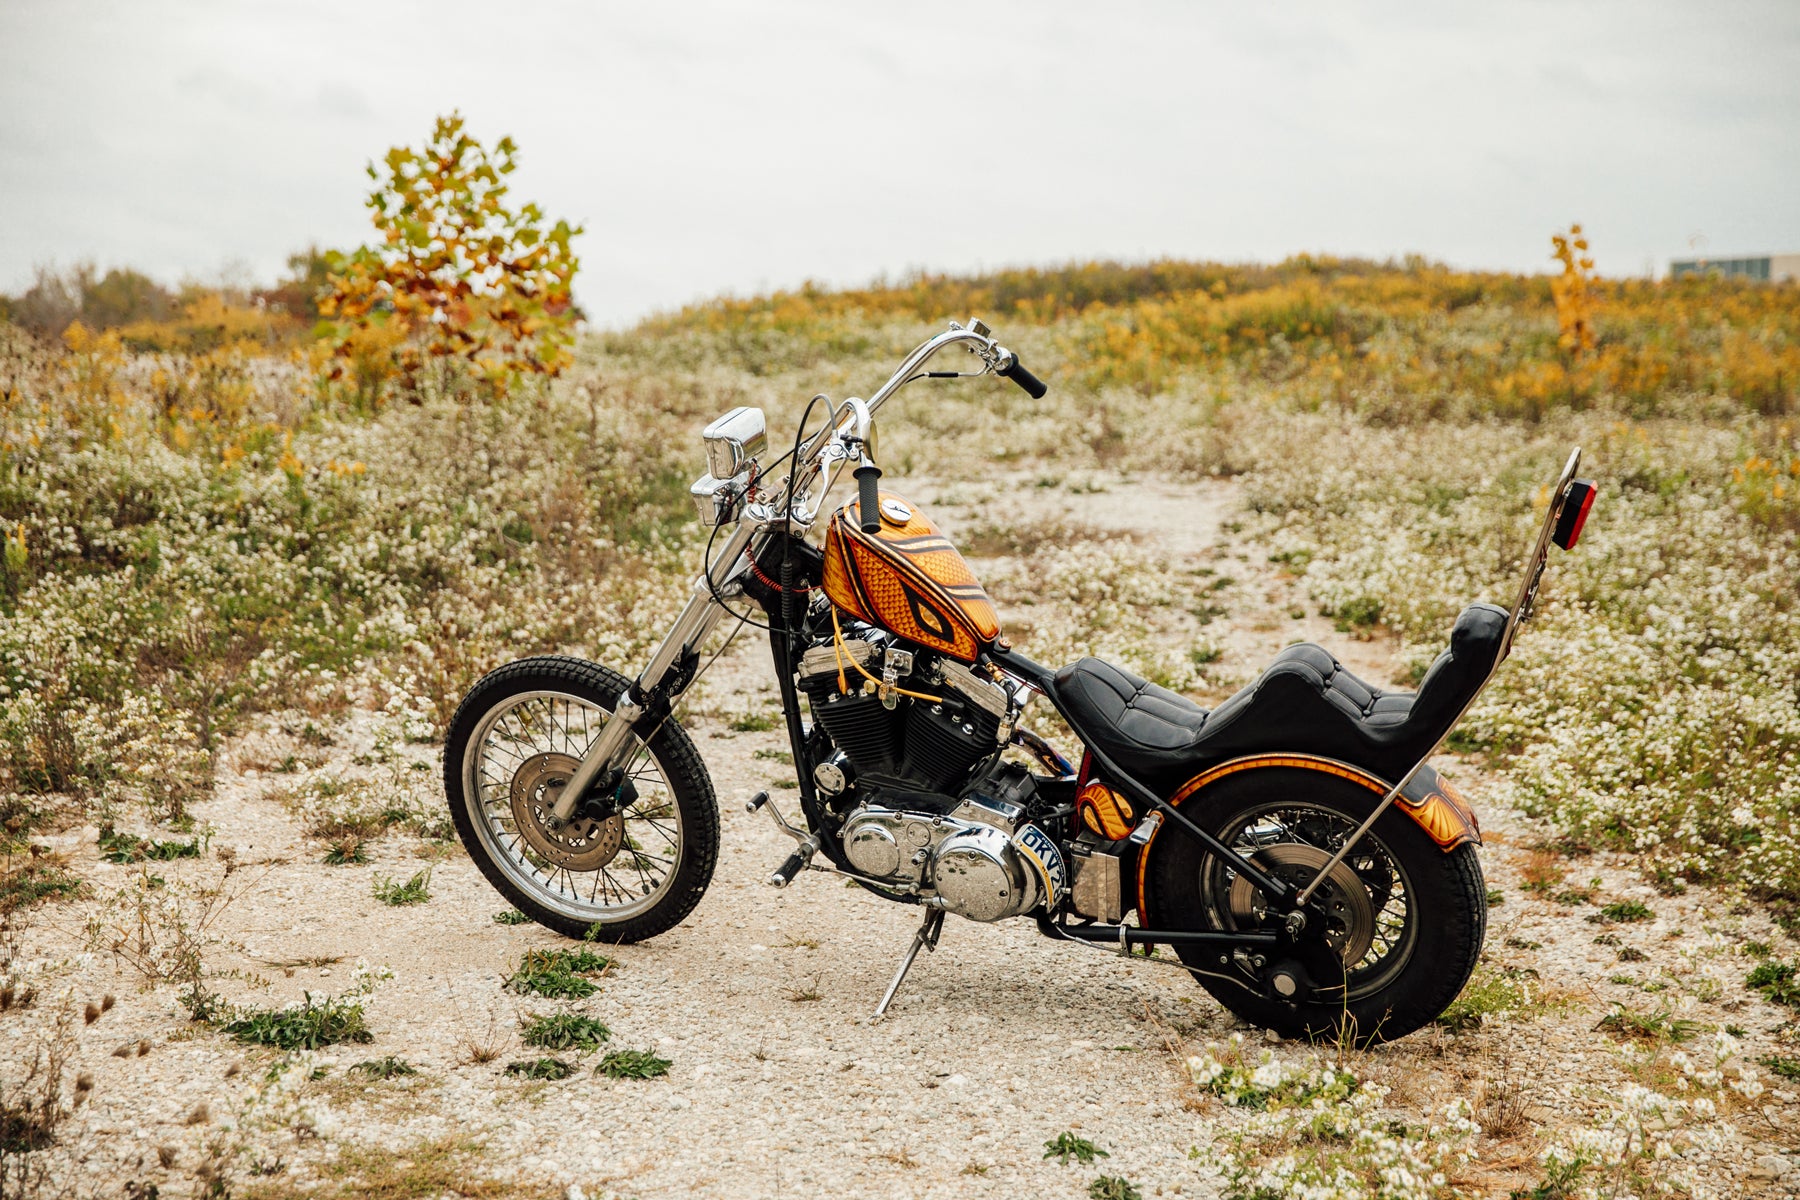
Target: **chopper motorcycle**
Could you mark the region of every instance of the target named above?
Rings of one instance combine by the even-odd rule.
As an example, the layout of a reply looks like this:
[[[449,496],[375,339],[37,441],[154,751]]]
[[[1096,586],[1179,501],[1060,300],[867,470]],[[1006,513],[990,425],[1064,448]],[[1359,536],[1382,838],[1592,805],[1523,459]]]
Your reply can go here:
[[[1284,649],[1255,680],[1211,711],[1098,658],[1045,667],[1013,648],[967,562],[922,509],[879,486],[874,414],[915,380],[1001,376],[1040,398],[1047,388],[977,320],[925,340],[868,400],[813,398],[788,453],[772,457],[761,409],[733,408],[703,431],[709,470],[690,489],[701,521],[713,529],[705,562],[681,614],[635,677],[571,656],[532,657],[503,665],[476,683],[452,719],[443,756],[447,798],[461,842],[495,888],[528,917],[563,934],[619,943],[648,939],[681,923],[705,894],[716,863],[721,823],[708,771],[673,710],[703,669],[701,644],[725,620],[767,631],[798,788],[798,813],[787,817],[764,792],[751,799],[796,846],[767,882],[784,888],[811,871],[833,873],[922,912],[922,923],[874,1015],[884,1014],[921,949],[935,949],[947,914],[982,922],[1031,917],[1046,936],[1185,970],[1237,1017],[1285,1036],[1393,1040],[1435,1019],[1461,991],[1481,952],[1487,910],[1475,811],[1428,762],[1505,658],[1536,596],[1551,542],[1572,549],[1595,496],[1574,452],[1555,483],[1513,607],[1471,605],[1415,692],[1386,691],[1357,678],[1320,645]],[[1050,705],[1082,745],[1068,758],[1024,724],[1033,700]],[[821,519],[833,484],[847,467],[858,496]],[[926,370],[934,356],[955,346],[969,352],[963,370]]]

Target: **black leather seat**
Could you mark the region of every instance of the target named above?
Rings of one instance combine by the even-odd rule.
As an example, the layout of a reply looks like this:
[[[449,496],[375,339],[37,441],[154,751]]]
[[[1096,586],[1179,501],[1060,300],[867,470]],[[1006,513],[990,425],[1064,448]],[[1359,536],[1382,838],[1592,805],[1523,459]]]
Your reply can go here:
[[[1493,604],[1477,604],[1462,612],[1453,629],[1450,647],[1433,662],[1416,693],[1380,690],[1355,676],[1320,645],[1300,643],[1281,652],[1257,679],[1211,711],[1101,659],[1085,658],[1060,669],[1054,678],[1058,697],[1080,736],[1147,784],[1171,788],[1212,764],[1248,754],[1284,751],[1313,754],[1359,765],[1386,779],[1398,778],[1435,744],[1492,671],[1509,614]]]

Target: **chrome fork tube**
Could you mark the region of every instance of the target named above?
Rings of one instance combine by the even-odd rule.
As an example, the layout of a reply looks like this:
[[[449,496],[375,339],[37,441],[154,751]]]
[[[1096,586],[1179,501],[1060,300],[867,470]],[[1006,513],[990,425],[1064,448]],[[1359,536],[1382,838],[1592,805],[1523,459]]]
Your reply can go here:
[[[603,772],[620,764],[635,722],[643,715],[646,694],[660,683],[672,665],[703,642],[725,610],[713,593],[739,571],[739,563],[759,528],[746,521],[737,526],[713,562],[710,574],[696,577],[689,600],[639,676],[621,698],[550,811],[555,821],[567,821],[573,812],[576,802]]]

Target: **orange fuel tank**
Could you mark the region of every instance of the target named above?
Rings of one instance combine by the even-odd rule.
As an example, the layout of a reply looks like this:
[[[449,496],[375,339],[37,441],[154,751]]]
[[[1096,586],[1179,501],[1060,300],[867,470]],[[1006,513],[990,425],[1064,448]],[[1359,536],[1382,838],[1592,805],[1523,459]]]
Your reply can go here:
[[[893,492],[879,493],[880,529],[872,535],[862,532],[858,502],[850,502],[834,513],[827,531],[824,553],[823,587],[829,599],[842,610],[915,643],[970,663],[999,637],[999,623],[991,601],[958,551],[923,512]]]

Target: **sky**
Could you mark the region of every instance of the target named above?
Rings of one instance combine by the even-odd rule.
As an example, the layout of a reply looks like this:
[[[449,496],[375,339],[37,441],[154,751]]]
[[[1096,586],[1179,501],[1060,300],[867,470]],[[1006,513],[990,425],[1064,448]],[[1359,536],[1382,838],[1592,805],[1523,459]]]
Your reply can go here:
[[[134,266],[168,282],[234,273],[272,281],[288,254],[311,243],[344,248],[368,240],[365,164],[394,144],[422,142],[437,114],[458,109],[484,141],[511,134],[521,149],[513,196],[585,226],[576,295],[595,323],[617,326],[706,297],[823,282],[1104,258],[1269,261],[1304,252],[1383,257],[1416,253],[1460,267],[1547,271],[1552,232],[1582,221],[1603,274],[1642,275],[1678,256],[1800,251],[1800,2],[1281,4],[1167,2],[631,3],[189,0],[0,0],[0,291],[22,291],[38,263]]]

